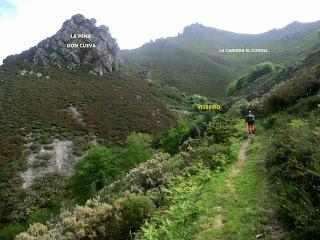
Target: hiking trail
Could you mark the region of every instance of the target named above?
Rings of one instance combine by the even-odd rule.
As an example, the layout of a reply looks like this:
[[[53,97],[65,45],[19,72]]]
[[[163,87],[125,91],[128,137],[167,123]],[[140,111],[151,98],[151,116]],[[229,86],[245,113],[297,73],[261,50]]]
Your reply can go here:
[[[230,190],[231,193],[234,193],[235,191],[234,183],[234,179],[239,173],[244,165],[245,162],[247,158],[247,154],[252,138],[252,136],[250,136],[243,144],[241,148],[238,156],[238,160],[233,166],[230,171],[230,172],[226,181],[227,182],[227,186]]]
[[[229,190],[231,194],[234,194],[236,190],[234,186],[234,179],[238,174],[241,170],[247,158],[247,152],[250,145],[251,141],[252,138],[250,136],[243,144],[241,148],[238,156],[238,160],[232,167],[230,171],[226,180],[226,185]],[[218,214],[214,217],[213,222],[213,227],[216,228],[222,228],[223,226],[223,219],[221,214]],[[217,210],[221,213],[222,208],[218,206]]]
[[[211,191],[207,197],[208,204],[211,209],[207,215],[202,220],[202,229],[194,239],[282,239],[283,231],[275,216],[273,206],[273,202],[267,180],[266,173],[263,169],[263,164],[260,156],[257,154],[259,147],[252,134],[248,138],[241,146],[238,156],[238,160],[224,173],[214,179],[210,185]]]

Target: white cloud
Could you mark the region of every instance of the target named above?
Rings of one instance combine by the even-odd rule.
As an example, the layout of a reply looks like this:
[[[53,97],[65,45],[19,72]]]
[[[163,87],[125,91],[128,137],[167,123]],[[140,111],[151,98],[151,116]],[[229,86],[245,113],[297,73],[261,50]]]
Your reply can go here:
[[[163,37],[173,36],[182,31],[183,27],[192,23],[197,22],[210,26],[237,32],[252,33],[260,33],[275,28],[280,28],[293,21],[309,22],[319,20],[318,10],[320,6],[320,0],[287,1],[271,0],[262,2],[255,0],[223,0],[219,1],[209,0],[138,0],[134,1],[130,0],[57,0],[53,1],[45,0],[10,0],[16,7],[16,12],[14,16],[0,18],[1,39],[0,46],[0,61],[8,55],[18,53],[35,45],[41,40],[54,34],[61,26],[64,21],[77,13],[82,13],[88,18],[96,18],[99,24],[103,24],[109,26],[112,36],[116,38],[121,48],[135,48],[152,39]],[[2,1],[0,0],[0,9]]]

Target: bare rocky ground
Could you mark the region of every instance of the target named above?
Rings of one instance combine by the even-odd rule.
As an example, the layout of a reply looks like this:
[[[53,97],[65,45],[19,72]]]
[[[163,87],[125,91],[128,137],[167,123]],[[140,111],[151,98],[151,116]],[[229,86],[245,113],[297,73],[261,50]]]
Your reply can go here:
[[[73,154],[73,141],[63,141],[55,139],[52,144],[46,145],[46,147],[42,146],[39,152],[34,154],[34,153],[30,154],[27,159],[28,163],[28,167],[26,171],[21,172],[20,176],[24,179],[23,188],[26,188],[30,186],[35,178],[42,176],[50,172],[61,172],[69,174],[74,170],[72,166],[76,159]]]

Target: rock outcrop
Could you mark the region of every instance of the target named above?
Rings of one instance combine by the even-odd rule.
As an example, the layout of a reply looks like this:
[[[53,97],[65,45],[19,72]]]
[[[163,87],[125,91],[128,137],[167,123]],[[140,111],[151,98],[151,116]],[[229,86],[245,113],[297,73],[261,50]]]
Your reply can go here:
[[[70,19],[64,22],[62,28],[54,35],[42,41],[36,46],[20,54],[8,56],[3,62],[6,63],[18,60],[32,61],[33,63],[48,67],[54,65],[60,68],[66,68],[71,70],[76,69],[83,64],[91,65],[93,73],[94,72],[101,75],[107,72],[112,72],[116,67],[119,54],[119,48],[116,39],[112,38],[108,28],[104,25],[97,27],[95,19],[86,19],[82,14],[76,14]]]
[[[39,152],[29,155],[27,159],[28,163],[28,168],[24,171],[20,173],[21,176],[24,181],[23,188],[26,188],[30,186],[35,178],[38,177],[43,176],[50,172],[60,172],[64,173],[69,174],[73,171],[73,164],[76,160],[73,154],[73,142],[69,141],[62,141],[55,139],[52,144],[46,146],[46,150],[43,145]]]

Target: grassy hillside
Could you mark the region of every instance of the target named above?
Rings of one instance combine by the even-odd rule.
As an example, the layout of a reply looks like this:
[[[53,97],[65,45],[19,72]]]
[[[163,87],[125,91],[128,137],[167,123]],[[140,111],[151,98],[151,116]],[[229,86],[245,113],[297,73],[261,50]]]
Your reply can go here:
[[[174,123],[174,117],[167,107],[165,99],[161,92],[151,84],[141,79],[116,73],[111,75],[106,75],[102,77],[89,75],[86,69],[72,72],[60,69],[52,68],[46,69],[24,62],[1,66],[0,74],[1,84],[1,124],[4,129],[21,129],[21,133],[26,134],[38,130],[60,133],[64,136],[81,134],[81,132],[95,134],[100,137],[105,144],[112,143],[122,140],[132,131],[153,132],[159,132]],[[66,111],[69,106],[73,106],[82,114],[83,124]],[[21,76],[17,71],[25,69],[43,73],[41,77],[32,76]]]
[[[78,71],[69,71],[53,67],[45,68],[26,62],[16,62],[2,65],[0,71],[0,184],[1,188],[0,219],[0,225],[9,221],[25,219],[25,214],[29,214],[52,200],[59,203],[69,198],[66,183],[68,176],[63,173],[54,173],[34,181],[30,189],[22,189],[23,181],[19,173],[24,170],[33,168],[35,173],[48,163],[50,156],[41,152],[53,150],[53,140],[66,141],[72,141],[72,150],[73,158],[77,158],[83,155],[88,149],[97,144],[105,146],[124,146],[126,137],[132,132],[138,132],[155,134],[165,130],[177,123],[177,116],[169,108],[168,104],[174,104],[175,101],[165,96],[152,84],[140,78],[117,73],[101,76],[94,76],[89,74],[89,70],[84,67]],[[27,161],[32,155],[39,153],[32,165]],[[26,74],[21,75],[21,70],[28,70]],[[42,76],[37,78],[36,74],[41,72]],[[55,194],[51,200],[53,191]]]
[[[228,90],[230,91],[231,95],[224,103],[224,108],[225,110],[232,106],[242,110],[242,111],[248,108],[252,108],[261,114],[266,114],[295,103],[299,99],[316,93],[320,86],[319,77],[320,50],[316,50],[309,54],[308,56],[293,64],[270,73],[262,75],[252,82],[249,82],[246,86],[241,89],[235,89],[235,82],[231,83]]]
[[[238,91],[246,87],[250,84],[252,84],[259,78],[260,78],[265,75],[268,74],[275,72],[281,69],[282,67],[281,65],[275,64],[268,62],[264,62],[266,63],[260,63],[250,68],[248,72],[244,75],[233,81],[227,86],[226,91],[226,95],[229,96],[233,95]]]
[[[159,40],[154,43],[146,45],[137,50],[123,51],[122,55],[126,63],[130,64],[137,63],[150,71],[152,80],[156,82],[164,82],[169,85],[177,88],[190,94],[195,94],[197,93],[212,97],[221,97],[221,91],[224,91],[226,84],[221,84],[222,82],[226,82],[236,76],[235,74],[241,70],[242,65],[234,61],[224,60],[222,57],[200,52],[194,49],[190,49],[179,42],[172,38],[171,39]]]
[[[247,70],[251,65],[263,62],[270,61],[279,64],[289,64],[295,62],[320,46],[318,39],[317,31],[320,27],[320,22],[306,23],[301,23],[295,22],[281,29],[275,29],[265,33],[255,35],[249,34],[239,34],[208,27],[198,24],[194,24],[185,28],[183,32],[176,37],[161,39],[146,44],[139,48],[132,50],[123,50],[121,54],[126,64],[130,65],[133,70],[140,71],[137,69],[149,70],[153,81],[158,81],[163,82],[189,93],[198,93],[216,98],[222,98],[224,90],[230,81],[236,78]],[[220,48],[259,48],[268,49],[269,53],[235,53],[231,54],[223,53],[219,53]]]

